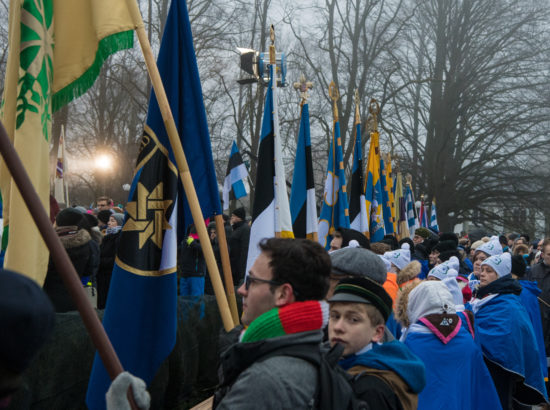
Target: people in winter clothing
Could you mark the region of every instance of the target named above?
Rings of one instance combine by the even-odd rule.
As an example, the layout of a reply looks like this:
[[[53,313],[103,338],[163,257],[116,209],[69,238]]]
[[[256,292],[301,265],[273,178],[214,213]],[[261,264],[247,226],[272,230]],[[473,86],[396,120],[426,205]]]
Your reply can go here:
[[[356,230],[347,228],[339,228],[335,230],[330,246],[332,252],[333,251],[344,248],[349,246],[351,240],[356,240],[360,247],[366,249],[370,249],[370,242],[366,236],[360,232]]]
[[[89,231],[89,227],[81,212],[73,208],[67,208],[58,213],[56,220],[56,231],[62,244],[66,250],[72,263],[84,286],[92,286],[95,284],[96,276],[99,264],[99,245],[93,240]],[[64,312],[76,310],[76,306],[72,300],[50,256],[47,273],[43,289],[50,298],[54,307],[57,312]]]
[[[98,298],[97,305],[98,309],[105,309],[107,298],[118,246],[120,239],[121,232],[123,221],[123,214],[112,214],[109,219],[105,235],[100,246],[100,262],[97,277],[97,286]]]
[[[193,226],[189,235],[180,245],[180,254],[179,267],[180,283],[179,294],[183,296],[191,296],[196,297],[204,295],[206,268],[206,263],[204,258],[199,240],[193,236],[197,236]]]
[[[546,402],[547,396],[535,334],[528,315],[520,300],[521,286],[511,277],[511,254],[506,253],[490,257],[483,262],[480,277],[480,285],[475,298],[471,303],[475,318],[475,332],[476,342],[481,346],[486,363],[498,392],[502,407],[506,409],[511,408],[513,400],[526,405],[536,405]]]
[[[383,409],[416,409],[418,393],[424,388],[425,380],[424,367],[419,359],[397,340],[379,344],[384,335],[385,324],[392,311],[392,299],[379,284],[364,277],[359,277],[343,280],[337,285],[333,296],[330,300],[329,338],[331,345],[340,344],[344,345],[343,358],[338,364],[355,377],[353,383],[354,390],[359,399],[366,402],[370,408]]]
[[[475,343],[467,322],[463,320],[464,316],[459,316],[456,311],[453,297],[444,282],[453,280],[456,287],[457,295],[462,303],[461,293],[454,278],[448,278],[441,281],[427,281],[408,286],[400,295],[398,304],[404,304],[398,309],[401,313],[398,318],[407,329],[401,339],[410,350],[422,360],[426,367],[426,386],[418,397],[418,409],[446,409],[453,410],[486,408],[491,409],[501,408],[499,399],[488,370],[483,361],[481,350]]]
[[[237,208],[232,214],[230,219],[232,228],[233,230],[231,235],[228,239],[230,261],[234,285],[237,286],[241,283],[245,275],[248,253],[248,249],[250,237],[250,227],[245,219],[245,208]]]

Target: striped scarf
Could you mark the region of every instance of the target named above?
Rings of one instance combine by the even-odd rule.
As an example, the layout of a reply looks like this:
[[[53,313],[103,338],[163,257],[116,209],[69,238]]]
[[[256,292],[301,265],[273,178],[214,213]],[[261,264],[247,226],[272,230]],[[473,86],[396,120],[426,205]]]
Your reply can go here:
[[[320,330],[324,328],[328,323],[329,311],[328,304],[323,301],[305,301],[303,302],[297,302],[278,308],[274,308],[255,319],[241,336],[241,342],[246,343],[302,332]]]

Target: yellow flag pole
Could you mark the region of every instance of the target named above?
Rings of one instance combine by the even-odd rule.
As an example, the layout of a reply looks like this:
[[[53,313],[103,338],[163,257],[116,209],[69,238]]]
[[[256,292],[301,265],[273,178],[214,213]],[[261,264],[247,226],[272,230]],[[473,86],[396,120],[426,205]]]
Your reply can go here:
[[[236,324],[233,320],[215,259],[213,251],[197,196],[188,165],[165,91],[144,26],[141,14],[136,0],[127,0],[128,7],[136,27],[136,32],[161,113],[168,135],[192,215],[206,262],[225,330],[228,331],[234,328]]]
[[[225,281],[225,287],[231,313],[235,325],[239,323],[239,318],[236,300],[234,285],[231,268],[226,233],[222,215],[216,215],[215,218],[218,240],[223,272]]]

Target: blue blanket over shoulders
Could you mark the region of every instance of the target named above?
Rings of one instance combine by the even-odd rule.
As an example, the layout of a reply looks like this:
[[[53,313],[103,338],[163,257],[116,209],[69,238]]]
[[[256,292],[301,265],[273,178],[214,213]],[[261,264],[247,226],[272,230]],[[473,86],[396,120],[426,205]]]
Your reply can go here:
[[[463,320],[461,328],[455,337],[445,344],[432,333],[410,333],[405,340],[405,345],[424,362],[426,369],[426,388],[419,394],[418,409],[423,410],[455,410],[484,408],[489,409],[501,409],[499,398],[488,370],[484,362],[480,348],[477,347]]]
[[[506,370],[524,378],[522,387],[526,390],[531,390],[534,396],[541,395],[547,400],[547,396],[540,359],[538,346],[531,321],[518,296],[513,294],[499,294],[481,306],[475,314],[475,340],[481,346],[483,354],[486,358]]]

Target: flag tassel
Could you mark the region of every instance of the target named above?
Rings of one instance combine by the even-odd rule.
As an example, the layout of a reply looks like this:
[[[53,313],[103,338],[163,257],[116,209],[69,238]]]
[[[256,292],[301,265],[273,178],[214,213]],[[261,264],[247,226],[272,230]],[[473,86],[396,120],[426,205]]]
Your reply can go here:
[[[223,286],[207,231],[202,213],[187,161],[182,146],[166,94],[144,26],[141,14],[135,0],[128,0],[128,7],[136,27],[136,32],[140,46],[164,122],[189,205],[203,252],[224,326],[226,331],[233,329],[236,325],[231,315],[228,302]]]

